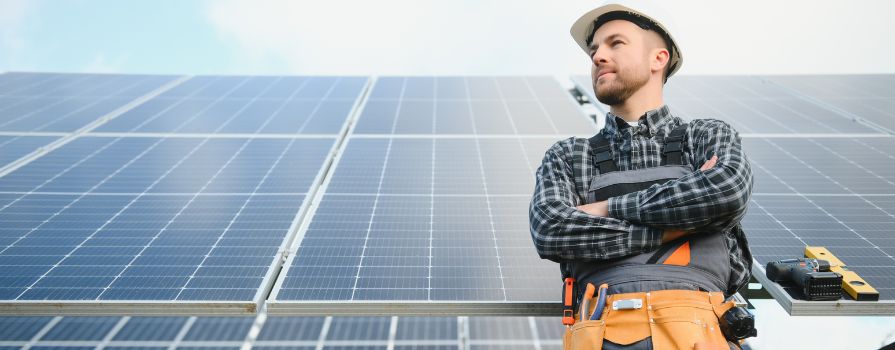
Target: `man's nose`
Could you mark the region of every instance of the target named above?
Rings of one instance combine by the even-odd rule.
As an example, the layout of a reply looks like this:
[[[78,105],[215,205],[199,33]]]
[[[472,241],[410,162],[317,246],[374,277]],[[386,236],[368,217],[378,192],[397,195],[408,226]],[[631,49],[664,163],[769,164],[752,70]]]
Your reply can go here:
[[[607,53],[609,51],[602,47],[598,47],[594,52],[592,56],[592,60],[594,64],[594,65],[599,66],[604,63],[608,62]]]

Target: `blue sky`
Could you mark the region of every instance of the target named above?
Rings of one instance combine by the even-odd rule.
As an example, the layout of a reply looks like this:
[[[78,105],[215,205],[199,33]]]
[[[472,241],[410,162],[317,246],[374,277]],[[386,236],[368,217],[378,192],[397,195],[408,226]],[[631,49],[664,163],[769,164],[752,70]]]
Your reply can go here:
[[[429,75],[548,74],[560,76],[588,73],[589,60],[568,37],[568,28],[578,15],[594,7],[597,1],[391,0],[240,1],[110,0],[82,1],[0,0],[0,71],[103,72],[173,74],[290,74]],[[764,0],[744,2],[675,0],[673,8],[681,32],[674,34],[683,44],[685,63],[680,74],[768,74],[895,73],[895,45],[888,44],[895,36],[895,27],[889,18],[895,11],[894,1]],[[820,348],[874,348],[895,329],[894,318],[847,318],[789,317],[772,301],[759,301],[759,348],[809,347]]]
[[[214,59],[223,55],[228,55],[234,48],[226,46],[226,41],[218,40],[216,31],[204,15],[204,3],[198,2],[165,0],[160,1],[76,1],[46,2],[7,2],[21,7],[19,19],[7,19],[3,26],[6,52],[0,60],[0,66],[7,70],[61,71],[68,72],[97,71],[146,72],[150,73],[202,71],[207,72],[234,70],[229,59]],[[18,44],[9,42],[18,39]]]

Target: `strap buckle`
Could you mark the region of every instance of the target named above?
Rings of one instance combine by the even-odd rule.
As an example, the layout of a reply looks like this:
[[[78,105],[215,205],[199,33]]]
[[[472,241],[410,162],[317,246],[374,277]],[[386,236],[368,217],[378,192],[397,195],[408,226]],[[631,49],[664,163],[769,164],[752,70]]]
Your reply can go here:
[[[682,150],[682,142],[680,141],[672,141],[670,142],[666,142],[663,152],[665,154],[673,152],[678,152]]]

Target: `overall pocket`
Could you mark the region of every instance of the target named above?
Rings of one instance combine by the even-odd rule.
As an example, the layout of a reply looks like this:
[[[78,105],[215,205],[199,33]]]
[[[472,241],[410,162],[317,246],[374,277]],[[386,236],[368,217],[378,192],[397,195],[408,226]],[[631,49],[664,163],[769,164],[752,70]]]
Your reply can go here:
[[[598,350],[602,349],[605,326],[604,321],[600,320],[587,320],[580,321],[567,330],[563,340],[564,346],[564,350]]]
[[[727,343],[720,331],[717,318],[710,305],[701,305],[685,302],[674,306],[664,306],[654,305],[651,314],[651,329],[653,345],[655,350],[675,349],[693,349],[696,343],[707,343],[727,348]]]

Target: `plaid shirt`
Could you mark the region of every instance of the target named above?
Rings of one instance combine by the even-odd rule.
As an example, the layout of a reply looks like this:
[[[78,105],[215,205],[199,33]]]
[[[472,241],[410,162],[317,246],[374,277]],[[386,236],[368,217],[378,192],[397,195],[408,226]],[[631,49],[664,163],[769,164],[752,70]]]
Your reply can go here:
[[[749,281],[752,260],[740,222],[745,214],[752,189],[752,172],[736,131],[722,120],[698,119],[688,123],[685,154],[682,158],[683,165],[692,167],[694,171],[686,176],[639,191],[608,199],[609,217],[597,217],[575,208],[584,203],[587,189],[595,173],[588,139],[574,137],[558,141],[546,153],[536,175],[536,185],[529,211],[531,236],[540,257],[554,261],[599,261],[651,251],[660,247],[664,229],[682,229],[688,232],[719,232],[727,239],[730,255],[731,279],[728,283],[730,295]],[[619,171],[640,169],[660,166],[663,137],[684,121],[672,115],[668,107],[664,106],[650,111],[639,119],[637,126],[631,126],[621,118],[611,113],[606,114],[606,126],[600,131],[609,141]],[[716,165],[705,172],[697,169],[714,155],[719,156]],[[583,175],[575,179],[575,172]]]

